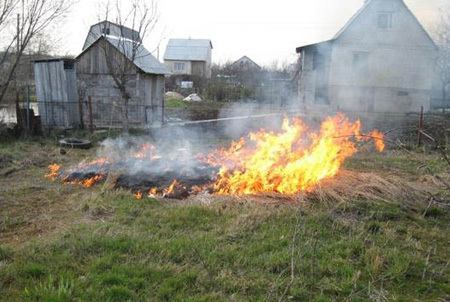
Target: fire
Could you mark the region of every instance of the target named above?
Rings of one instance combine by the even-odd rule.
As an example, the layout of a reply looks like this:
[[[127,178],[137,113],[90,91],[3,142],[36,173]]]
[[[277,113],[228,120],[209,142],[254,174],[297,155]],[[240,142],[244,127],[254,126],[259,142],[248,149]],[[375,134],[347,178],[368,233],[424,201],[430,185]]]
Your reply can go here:
[[[148,143],[144,143],[142,146],[142,147],[141,151],[140,151],[133,156],[136,158],[143,159],[149,157],[151,160],[159,158],[151,153],[155,150],[157,149],[152,145]]]
[[[61,165],[55,164],[51,164],[53,165],[49,165],[48,167],[50,171],[49,173],[45,175],[45,178],[54,179],[55,179],[59,176],[61,167]]]
[[[369,138],[370,139],[372,138],[376,147],[379,151],[384,151],[385,149],[384,134],[377,130],[374,130],[374,131],[370,133]]]
[[[273,192],[285,194],[293,194],[301,192],[310,192],[324,179],[334,177],[339,171],[345,160],[357,151],[356,143],[351,140],[352,136],[358,140],[366,140],[373,136],[376,138],[375,145],[380,151],[384,149],[383,134],[377,131],[367,135],[360,135],[361,125],[360,121],[352,122],[340,114],[335,117],[327,118],[322,124],[319,132],[310,132],[301,119],[295,117],[291,123],[288,118],[284,119],[281,133],[274,133],[263,130],[250,134],[249,139],[252,145],[243,140],[233,144],[230,149],[220,152],[221,162],[222,167],[217,180],[214,185],[214,192],[225,195],[240,195]],[[217,160],[217,156],[212,157]]]
[[[157,188],[153,188],[149,190],[148,194],[150,197],[154,197],[157,196]]]
[[[168,188],[164,190],[164,194],[167,195],[174,193],[176,187],[180,185],[177,179],[175,179]]]
[[[92,177],[82,180],[76,180],[68,181],[67,179],[63,180],[63,182],[64,184],[77,185],[83,186],[87,188],[89,188],[93,186],[104,178],[104,175],[100,174],[99,174]]]
[[[91,161],[84,165],[79,165],[82,166],[88,166],[103,165],[110,164],[111,162],[109,158],[103,157],[101,158],[96,159],[92,161]]]
[[[341,113],[335,116],[326,118],[318,130],[312,130],[299,118],[284,118],[281,131],[277,133],[262,129],[232,143],[229,148],[215,151],[208,155],[196,154],[195,158],[202,171],[210,171],[196,183],[187,180],[183,167],[185,157],[167,156],[161,157],[153,145],[145,143],[139,151],[132,150],[126,160],[115,159],[104,157],[83,163],[66,170],[61,170],[61,166],[56,164],[49,166],[50,171],[45,177],[53,179],[61,178],[63,183],[91,187],[111,174],[119,173],[130,164],[129,157],[139,164],[145,163],[158,172],[173,173],[177,170],[181,171],[167,188],[167,181],[152,184],[152,188],[146,187],[146,183],[126,188],[131,189],[137,199],[158,196],[176,198],[185,198],[191,194],[197,194],[204,192],[222,195],[240,195],[266,193],[277,193],[289,195],[313,191],[323,180],[337,176],[346,160],[357,152],[358,142],[372,141],[379,151],[385,150],[384,134],[377,130],[367,134],[361,132],[362,125],[359,120],[352,122]],[[185,171],[191,171],[191,167]]]

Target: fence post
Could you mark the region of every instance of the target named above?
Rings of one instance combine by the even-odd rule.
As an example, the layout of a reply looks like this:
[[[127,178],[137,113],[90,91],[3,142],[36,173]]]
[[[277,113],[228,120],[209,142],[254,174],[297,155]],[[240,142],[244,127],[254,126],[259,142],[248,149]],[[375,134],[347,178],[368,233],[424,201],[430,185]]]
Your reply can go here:
[[[79,112],[80,126],[81,129],[84,130],[84,116],[83,103],[81,98],[79,98],[78,101]]]
[[[92,100],[91,96],[88,96],[88,102],[89,118],[89,130],[92,135],[93,132],[93,122],[92,105]]]
[[[424,118],[424,108],[425,107],[421,106],[421,109],[419,117],[418,133],[417,140],[417,144],[419,148],[422,144],[422,130]]]
[[[30,105],[30,92],[29,85],[26,86],[26,91],[27,109],[27,125],[28,131],[31,131],[31,122]]]

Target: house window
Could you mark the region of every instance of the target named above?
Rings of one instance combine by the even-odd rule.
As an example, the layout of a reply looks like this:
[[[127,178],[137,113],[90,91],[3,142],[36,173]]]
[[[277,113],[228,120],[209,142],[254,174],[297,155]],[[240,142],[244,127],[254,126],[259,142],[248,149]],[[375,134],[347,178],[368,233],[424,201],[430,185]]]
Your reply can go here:
[[[392,28],[392,18],[393,14],[391,13],[380,13],[378,16],[378,28],[383,29],[387,29]]]
[[[409,96],[409,92],[405,91],[398,91],[397,95],[400,96]]]
[[[174,63],[174,70],[177,71],[184,71],[185,69],[185,63],[177,62],[178,63]]]
[[[367,73],[369,69],[369,53],[365,52],[354,52],[353,57],[353,69],[358,72],[361,73]]]

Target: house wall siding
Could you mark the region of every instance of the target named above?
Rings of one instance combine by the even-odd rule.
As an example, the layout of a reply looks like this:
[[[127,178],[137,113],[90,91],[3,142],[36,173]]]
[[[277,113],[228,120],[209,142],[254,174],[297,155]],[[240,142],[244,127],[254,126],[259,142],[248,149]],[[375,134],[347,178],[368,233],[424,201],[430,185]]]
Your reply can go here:
[[[335,109],[355,111],[398,112],[419,111],[422,105],[426,110],[430,110],[430,94],[432,87],[436,49],[432,42],[402,1],[394,0],[372,0],[367,6],[332,44],[329,74],[329,86],[330,106]],[[306,103],[312,106],[316,105],[316,98],[312,93],[315,89],[315,82],[316,72],[309,66],[313,60],[313,50],[315,46],[305,48],[305,66],[300,82],[300,91]],[[354,56],[355,52],[367,53],[367,72],[358,71],[354,66]],[[392,13],[392,28],[384,29],[378,28],[378,16],[380,12]]]
[[[84,87],[84,93],[85,97],[83,103],[86,108],[89,97],[91,97],[93,112],[93,122],[97,127],[115,125],[121,125],[122,119],[121,93],[116,87],[114,80],[108,71],[105,57],[100,44],[93,46],[81,56],[78,58],[77,67],[77,76],[80,87]],[[128,113],[130,125],[137,127],[145,127],[153,125],[159,125],[163,124],[164,90],[165,76],[140,72],[137,68],[133,67],[130,71],[127,88],[131,98],[129,102],[129,111]],[[85,121],[89,121],[88,110],[83,110]],[[112,53],[111,58],[117,55],[122,55],[112,48]]]

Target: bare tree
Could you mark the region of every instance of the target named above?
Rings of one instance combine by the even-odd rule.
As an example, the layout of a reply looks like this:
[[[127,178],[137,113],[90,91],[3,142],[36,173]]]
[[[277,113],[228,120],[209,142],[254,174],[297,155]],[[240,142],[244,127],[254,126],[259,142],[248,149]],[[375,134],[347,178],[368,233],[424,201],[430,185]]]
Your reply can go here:
[[[129,133],[129,103],[131,99],[130,82],[136,78],[137,71],[135,66],[135,62],[144,56],[151,55],[144,48],[142,44],[144,39],[153,31],[158,22],[159,17],[156,0],[149,0],[145,1],[139,0],[135,0],[131,1],[131,7],[127,10],[122,7],[118,0],[112,6],[110,1],[105,5],[104,14],[104,20],[109,21],[112,17],[116,19],[113,23],[119,26],[120,33],[119,37],[109,37],[107,30],[107,22],[103,23],[105,27],[102,31],[104,38],[103,43],[101,44],[108,71],[114,82],[115,88],[119,90],[121,97],[122,125],[124,133]]]
[[[17,0],[0,0],[0,33],[5,33],[7,27],[11,22],[10,18],[9,18],[16,7],[18,2]],[[11,48],[16,40],[18,36],[14,36],[9,42],[5,47],[5,51],[2,53],[0,53],[0,70],[4,68],[4,64],[7,58],[8,53]],[[2,81],[0,76],[0,89],[2,86]],[[0,101],[1,103],[1,98]]]
[[[10,15],[17,5],[17,2],[19,1],[11,0],[0,0],[0,29],[3,29],[4,22],[5,24],[7,19],[8,20]]]
[[[44,56],[59,53],[61,50],[60,45],[61,47],[61,37],[52,35],[50,30],[46,30],[35,35],[33,39],[31,40],[27,49],[27,54],[38,56]]]
[[[447,99],[447,92],[450,85],[450,7],[447,7],[442,13],[441,21],[436,31],[436,41],[438,45],[439,49],[438,54],[436,65],[436,69],[437,75],[440,81],[442,92],[442,99],[443,111],[446,105],[444,103]]]
[[[5,30],[4,25],[12,26],[14,13],[17,12],[17,29],[6,46],[5,51],[0,58],[0,67],[3,66],[7,58],[12,58],[6,69],[5,76],[0,79],[0,104],[4,99],[5,95],[14,76],[17,67],[23,54],[27,49],[30,43],[35,36],[41,33],[54,22],[65,15],[75,1],[59,0],[0,0],[1,5],[0,8],[0,31]],[[15,43],[16,49],[12,50]]]

